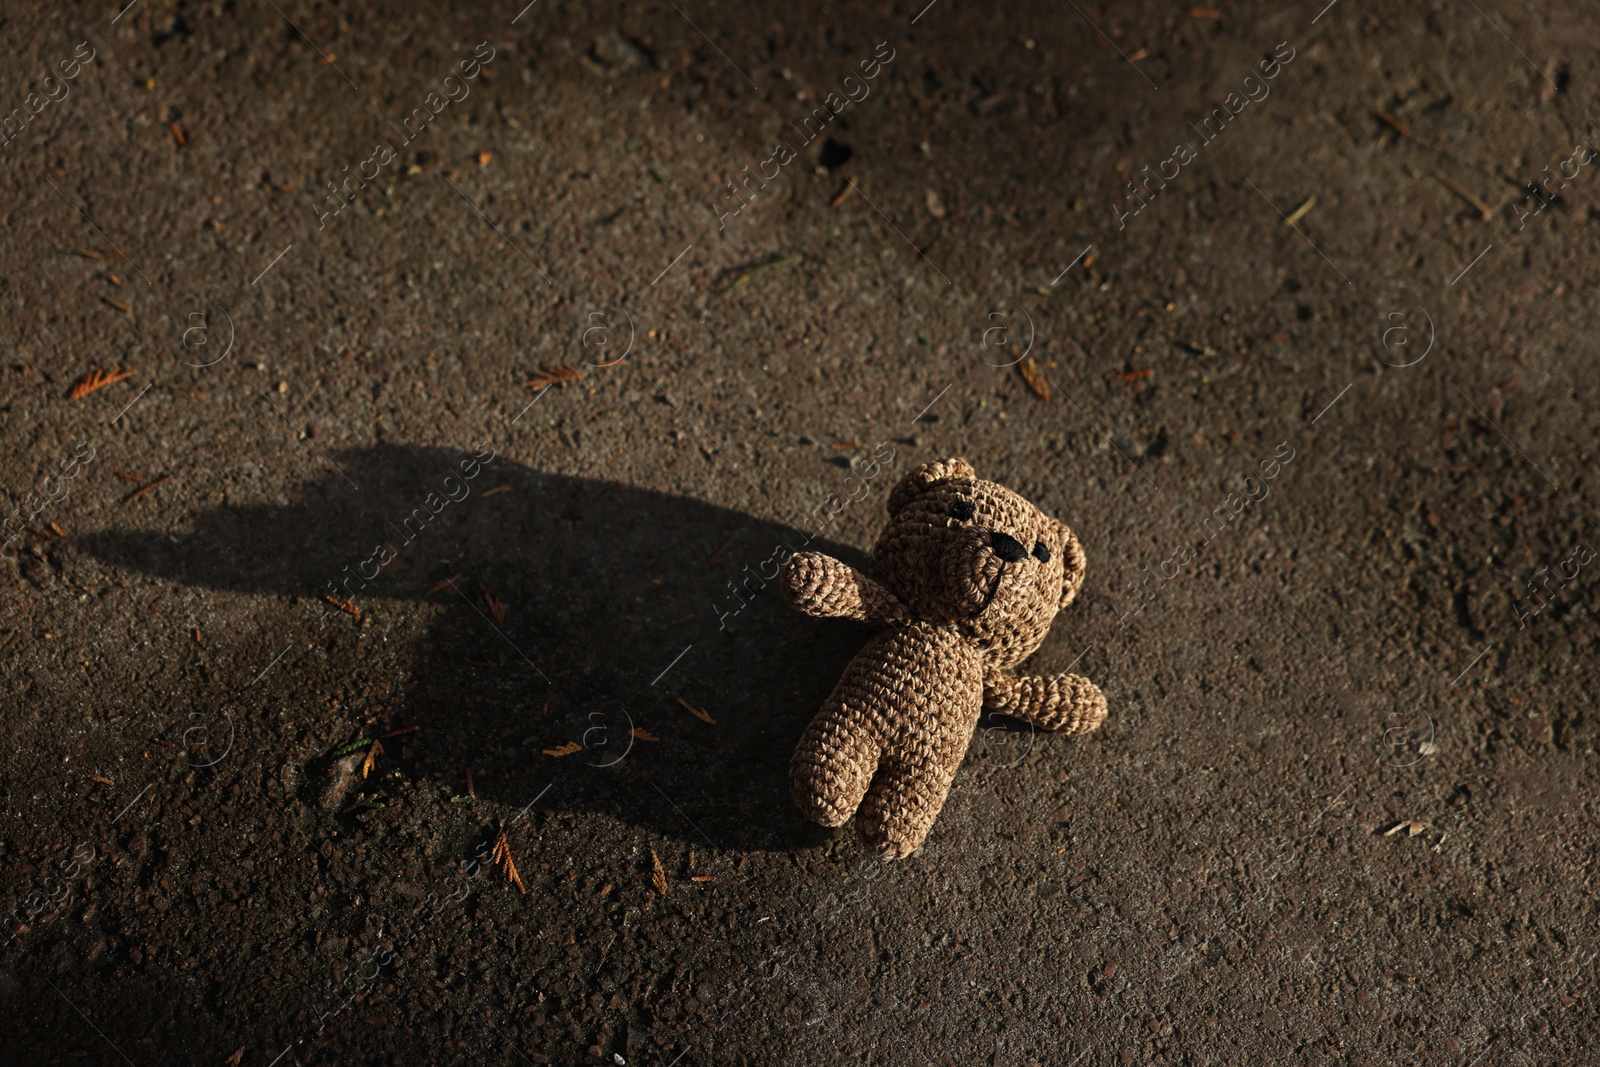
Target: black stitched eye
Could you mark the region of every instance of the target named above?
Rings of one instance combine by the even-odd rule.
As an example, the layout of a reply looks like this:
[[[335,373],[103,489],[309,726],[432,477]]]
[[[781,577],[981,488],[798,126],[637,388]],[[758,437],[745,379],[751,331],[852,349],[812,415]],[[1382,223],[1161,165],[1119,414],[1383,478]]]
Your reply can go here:
[[[1047,546],[1042,542],[1036,542],[1031,554],[1041,562],[1048,563],[1051,558],[1051,554]]]
[[[974,517],[976,507],[969,501],[958,501],[951,505],[949,513],[951,517],[959,521],[967,521]]]

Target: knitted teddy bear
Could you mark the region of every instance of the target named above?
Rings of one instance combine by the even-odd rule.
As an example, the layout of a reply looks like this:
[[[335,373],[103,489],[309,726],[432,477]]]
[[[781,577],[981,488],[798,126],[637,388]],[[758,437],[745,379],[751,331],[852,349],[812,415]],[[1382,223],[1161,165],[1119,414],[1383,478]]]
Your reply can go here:
[[[953,458],[920,466],[905,476],[889,494],[889,520],[873,549],[870,577],[823,553],[801,552],[786,560],[780,581],[787,601],[808,616],[853,618],[882,628],[856,657],[803,734],[790,764],[791,793],[806,819],[837,828],[856,814],[862,838],[885,859],[903,859],[920,846],[938,815],[985,705],[1048,730],[1079,734],[1095,730],[1106,716],[1107,703],[1098,686],[1076,674],[1018,677],[1006,672],[1039,648],[1055,615],[1076,597],[1084,579],[1085,555],[1072,530],[1000,484],[980,480],[965,459]]]

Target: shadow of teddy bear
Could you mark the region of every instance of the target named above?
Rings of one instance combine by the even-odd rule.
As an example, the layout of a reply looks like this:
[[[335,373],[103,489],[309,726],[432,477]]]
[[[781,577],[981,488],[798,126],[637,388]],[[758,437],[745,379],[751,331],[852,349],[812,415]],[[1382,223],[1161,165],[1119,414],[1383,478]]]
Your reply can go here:
[[[335,639],[340,628],[393,625],[408,612],[425,632],[410,648],[411,670],[392,698],[381,725],[421,727],[386,755],[417,775],[441,778],[463,793],[469,769],[480,797],[520,806],[554,782],[547,803],[561,810],[597,812],[686,841],[724,848],[771,848],[816,839],[789,800],[787,768],[794,741],[864,638],[856,624],[822,627],[787,608],[775,583],[759,576],[776,570],[774,550],[815,548],[865,566],[865,554],[773,522],[657,491],[539,471],[498,458],[413,446],[383,446],[339,452],[337,472],[299,486],[292,503],[213,507],[198,514],[186,536],[111,528],[86,538],[88,550],[110,564],[205,588],[304,599],[307,634]],[[324,593],[354,602],[359,619],[328,604]],[[678,703],[680,696],[716,721],[702,722]],[[564,757],[545,755],[563,745],[580,747]]]

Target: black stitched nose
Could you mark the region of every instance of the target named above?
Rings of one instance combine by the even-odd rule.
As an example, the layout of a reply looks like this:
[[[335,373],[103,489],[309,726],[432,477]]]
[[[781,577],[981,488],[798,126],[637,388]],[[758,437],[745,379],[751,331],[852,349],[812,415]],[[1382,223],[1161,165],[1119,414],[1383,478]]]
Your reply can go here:
[[[1027,557],[1027,551],[1021,543],[1005,533],[996,531],[991,534],[991,546],[1004,562],[1018,562]]]

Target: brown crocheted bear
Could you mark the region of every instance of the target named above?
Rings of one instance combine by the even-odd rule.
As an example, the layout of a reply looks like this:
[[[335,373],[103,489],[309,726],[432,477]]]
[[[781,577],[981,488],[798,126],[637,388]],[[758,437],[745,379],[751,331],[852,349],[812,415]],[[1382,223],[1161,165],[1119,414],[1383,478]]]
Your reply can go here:
[[[1084,580],[1085,555],[1073,531],[1003,485],[980,480],[966,460],[955,458],[919,466],[890,491],[888,523],[873,550],[870,578],[827,554],[797,553],[785,563],[781,582],[788,602],[809,615],[853,618],[883,627],[853,661],[802,736],[791,762],[791,789],[797,805],[809,820],[835,828],[857,813],[860,836],[884,858],[901,859],[920,846],[938,815],[985,705],[1043,728],[1080,735],[1099,727],[1108,709],[1100,689],[1082,676],[1018,677],[1005,673],[1039,648],[1056,613],[1076,596]]]

